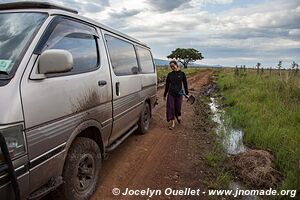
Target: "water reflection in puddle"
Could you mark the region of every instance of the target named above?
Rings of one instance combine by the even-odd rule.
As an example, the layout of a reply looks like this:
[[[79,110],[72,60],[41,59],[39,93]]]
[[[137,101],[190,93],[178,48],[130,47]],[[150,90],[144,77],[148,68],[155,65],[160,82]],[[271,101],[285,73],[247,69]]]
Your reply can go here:
[[[224,110],[218,109],[218,106],[215,98],[211,96],[211,102],[209,105],[213,115],[212,116],[212,120],[217,123],[216,132],[223,140],[224,151],[225,150],[227,154],[234,155],[241,153],[246,151],[246,148],[243,143],[243,132],[240,130],[233,129],[225,123],[224,118],[224,114],[225,114]]]

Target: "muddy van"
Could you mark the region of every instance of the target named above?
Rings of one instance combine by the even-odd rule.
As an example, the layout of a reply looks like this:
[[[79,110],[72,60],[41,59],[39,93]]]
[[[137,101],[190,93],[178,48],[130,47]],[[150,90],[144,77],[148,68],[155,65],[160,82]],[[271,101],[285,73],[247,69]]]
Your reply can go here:
[[[106,154],[114,149],[132,133],[137,132],[143,134],[147,132],[151,118],[151,111],[155,104],[157,85],[156,72],[150,49],[147,45],[135,39],[92,20],[79,16],[75,10],[46,3],[20,2],[14,3],[0,4],[0,144],[1,148],[0,157],[0,198],[4,200],[17,199],[38,199],[56,188],[60,188],[67,199],[87,199],[92,195],[96,188],[101,170],[102,161]]]

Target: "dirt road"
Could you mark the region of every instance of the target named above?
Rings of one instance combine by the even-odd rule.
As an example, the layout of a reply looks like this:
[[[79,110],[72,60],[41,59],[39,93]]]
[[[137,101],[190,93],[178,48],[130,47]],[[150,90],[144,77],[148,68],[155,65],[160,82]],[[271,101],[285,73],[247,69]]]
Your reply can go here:
[[[166,188],[181,189],[189,188],[196,189],[206,189],[205,177],[213,175],[209,169],[203,158],[206,152],[209,151],[210,145],[208,134],[200,130],[195,130],[194,125],[194,106],[184,102],[182,110],[183,120],[174,130],[168,130],[168,125],[165,119],[165,103],[163,99],[163,88],[158,90],[158,104],[153,110],[153,117],[149,132],[144,135],[132,135],[127,140],[111,153],[108,159],[104,161],[100,183],[98,188],[91,200],[130,199],[150,199],[148,196],[128,196],[119,195],[115,196],[111,193],[113,188],[119,188],[122,193],[126,188],[133,189],[155,189],[164,191]],[[207,70],[188,78],[189,86],[190,90],[195,94],[200,91],[202,85],[207,84],[212,73],[212,70]],[[162,194],[158,196],[153,196],[151,199],[208,199],[204,195],[191,197],[192,196],[167,196]]]

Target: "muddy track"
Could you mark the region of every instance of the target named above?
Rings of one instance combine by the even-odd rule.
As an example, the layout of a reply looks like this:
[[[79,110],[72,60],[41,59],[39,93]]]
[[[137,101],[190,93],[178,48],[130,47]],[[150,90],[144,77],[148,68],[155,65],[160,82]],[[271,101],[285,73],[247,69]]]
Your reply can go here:
[[[167,129],[168,125],[165,119],[165,103],[163,99],[163,88],[160,88],[157,94],[159,104],[153,109],[153,118],[151,123],[149,132],[144,135],[131,135],[128,139],[109,155],[108,159],[104,161],[99,185],[91,200],[130,199],[149,199],[147,196],[115,196],[111,193],[113,188],[119,188],[123,193],[126,188],[133,189],[147,189],[147,188],[163,190],[167,188],[182,189],[186,188],[203,189],[207,189],[203,178],[212,175],[207,166],[203,160],[203,154],[209,150],[209,138],[207,133],[202,133],[198,131],[193,127],[194,111],[193,105],[184,102],[182,110],[183,120],[181,124],[176,124],[176,128],[171,131]],[[192,93],[196,95],[200,90],[202,86],[207,84],[212,73],[212,70],[206,70],[188,78],[189,86]],[[151,199],[208,199],[204,196],[193,197],[183,196],[179,197],[162,195],[152,197]],[[50,194],[46,199],[57,199],[54,194]]]

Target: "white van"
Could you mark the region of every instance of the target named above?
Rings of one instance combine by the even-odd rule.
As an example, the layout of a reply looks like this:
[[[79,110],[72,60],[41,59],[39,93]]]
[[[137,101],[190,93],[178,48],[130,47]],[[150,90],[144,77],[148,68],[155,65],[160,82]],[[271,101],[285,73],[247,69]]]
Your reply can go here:
[[[79,16],[75,10],[46,3],[21,2],[15,3],[0,4],[0,144],[1,148],[0,157],[0,193],[1,199],[38,199],[61,185],[66,199],[87,199],[92,195],[96,188],[103,159],[107,153],[115,148],[133,132],[146,133],[149,127],[151,116],[151,111],[156,102],[157,76],[150,48],[143,43],[135,39],[92,20]]]

